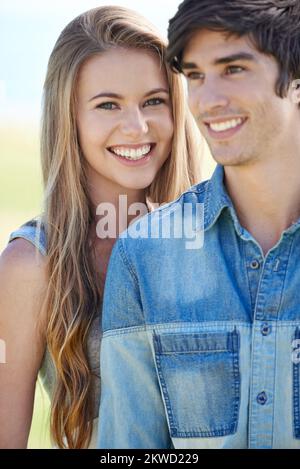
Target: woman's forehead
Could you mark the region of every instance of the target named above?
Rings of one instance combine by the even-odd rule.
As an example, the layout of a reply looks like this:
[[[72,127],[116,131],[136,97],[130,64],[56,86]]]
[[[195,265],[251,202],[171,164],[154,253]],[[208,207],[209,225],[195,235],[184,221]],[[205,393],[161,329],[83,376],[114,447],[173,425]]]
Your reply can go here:
[[[103,89],[118,93],[135,90],[137,91],[151,88],[168,87],[168,82],[165,67],[161,62],[159,55],[153,51],[149,51],[144,49],[128,49],[117,47],[93,56],[86,60],[80,69],[78,83],[78,92],[81,94],[101,93]]]

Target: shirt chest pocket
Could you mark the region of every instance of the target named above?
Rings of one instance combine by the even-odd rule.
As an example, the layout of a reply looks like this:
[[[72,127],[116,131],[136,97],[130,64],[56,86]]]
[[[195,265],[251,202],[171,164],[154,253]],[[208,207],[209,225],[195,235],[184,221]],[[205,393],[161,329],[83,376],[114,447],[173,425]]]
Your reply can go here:
[[[167,413],[171,437],[175,438],[212,437],[223,436],[235,433],[237,429],[240,397],[239,348],[239,333],[235,330],[231,332],[193,333],[180,333],[154,334],[153,338],[156,364],[161,390]]]

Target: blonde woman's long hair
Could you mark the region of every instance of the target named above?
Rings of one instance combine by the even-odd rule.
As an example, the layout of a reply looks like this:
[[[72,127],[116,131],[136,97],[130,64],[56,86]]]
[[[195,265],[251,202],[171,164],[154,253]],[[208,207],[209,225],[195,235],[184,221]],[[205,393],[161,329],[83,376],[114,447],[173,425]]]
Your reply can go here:
[[[165,43],[152,25],[137,13],[124,8],[111,6],[93,9],[75,18],[61,33],[50,57],[44,87],[41,135],[41,155],[45,197],[42,221],[45,227],[47,243],[47,254],[49,283],[44,305],[46,321],[46,342],[56,370],[56,382],[51,404],[51,435],[54,442],[59,448],[87,448],[91,440],[94,399],[91,383],[91,372],[87,354],[87,340],[92,321],[98,315],[101,304],[101,288],[97,285],[89,241],[89,231],[94,215],[88,193],[83,157],[80,149],[76,125],[76,85],[80,68],[87,58],[115,47],[136,48],[152,51],[159,56],[166,69],[170,88],[174,123],[174,138],[171,153],[146,193],[156,203],[168,202],[174,199],[190,186],[199,181],[200,150],[197,132],[186,105],[182,78],[169,70],[164,61]]]

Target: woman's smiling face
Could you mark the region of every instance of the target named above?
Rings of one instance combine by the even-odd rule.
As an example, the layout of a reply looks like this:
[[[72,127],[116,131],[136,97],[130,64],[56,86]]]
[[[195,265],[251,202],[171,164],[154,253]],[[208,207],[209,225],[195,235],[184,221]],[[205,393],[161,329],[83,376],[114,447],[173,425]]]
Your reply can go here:
[[[76,90],[77,106],[76,120],[81,150],[88,165],[88,174],[95,185],[105,180],[119,192],[123,189],[144,189],[151,184],[159,170],[170,154],[173,134],[173,120],[169,87],[166,72],[156,54],[140,49],[127,49],[118,47],[89,58],[80,69]]]

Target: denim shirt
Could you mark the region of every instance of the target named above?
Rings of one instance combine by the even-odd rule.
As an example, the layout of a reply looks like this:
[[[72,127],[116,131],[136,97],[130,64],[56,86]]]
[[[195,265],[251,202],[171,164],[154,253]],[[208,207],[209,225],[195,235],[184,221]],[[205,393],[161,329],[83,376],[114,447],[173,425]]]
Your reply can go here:
[[[300,448],[300,275],[300,220],[288,228],[282,235],[279,241],[265,256],[257,242],[239,223],[232,203],[223,184],[223,168],[218,165],[211,180],[193,187],[175,201],[142,218],[122,235],[114,247],[107,274],[103,314],[101,356],[102,393],[100,407],[98,444],[99,448]],[[160,221],[168,218],[174,207],[182,207],[183,218],[192,217],[195,232],[202,232],[204,244],[196,249],[187,249],[187,237],[168,239],[161,236],[146,237],[152,222],[155,229]],[[203,218],[195,209],[198,203],[203,207]],[[191,204],[193,211],[183,212],[184,204]],[[138,227],[141,236],[133,238]]]

